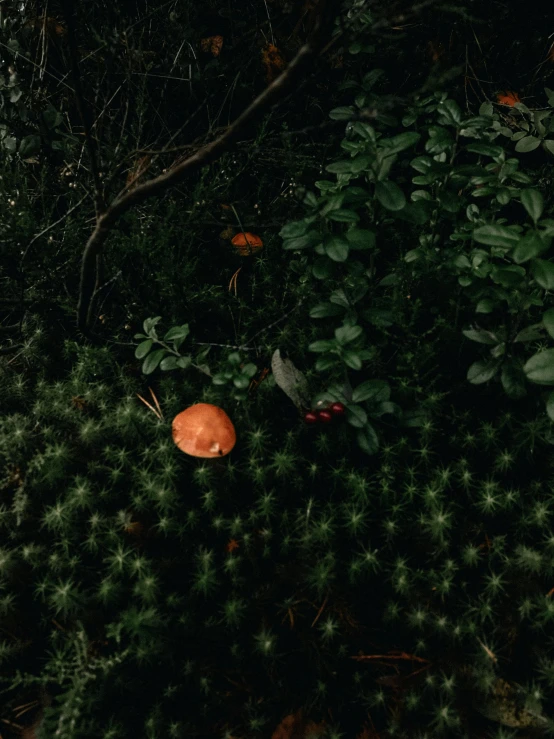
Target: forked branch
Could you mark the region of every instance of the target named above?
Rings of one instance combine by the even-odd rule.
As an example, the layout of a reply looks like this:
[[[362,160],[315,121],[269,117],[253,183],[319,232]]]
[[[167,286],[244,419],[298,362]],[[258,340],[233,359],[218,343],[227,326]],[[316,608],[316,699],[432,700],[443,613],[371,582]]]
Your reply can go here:
[[[82,257],[78,311],[78,328],[86,337],[91,319],[92,303],[95,281],[95,264],[105,242],[120,217],[131,208],[181,182],[187,175],[214,161],[223,153],[230,150],[240,138],[248,124],[282,98],[291,88],[314,57],[323,50],[328,37],[332,14],[325,0],[318,0],[314,13],[315,23],[308,39],[285,70],[266,88],[220,136],[165,173],[128,191],[124,190],[97,218],[94,230],[88,240]]]

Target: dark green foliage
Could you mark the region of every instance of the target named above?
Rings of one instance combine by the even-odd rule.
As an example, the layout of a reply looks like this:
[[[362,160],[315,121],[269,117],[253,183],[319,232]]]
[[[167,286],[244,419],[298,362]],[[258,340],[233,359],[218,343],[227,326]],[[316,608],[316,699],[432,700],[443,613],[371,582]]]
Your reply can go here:
[[[554,734],[552,458],[552,294],[550,168],[528,169],[533,156],[551,154],[552,90],[539,90],[549,107],[519,104],[508,111],[488,101],[462,112],[463,95],[444,92],[452,67],[413,70],[426,91],[400,98],[389,94],[406,53],[396,27],[378,39],[369,13],[353,14],[362,4],[345,2],[334,27],[354,18],[337,53],[320,59],[314,76],[248,132],[246,140],[178,188],[125,215],[105,249],[105,280],[96,297],[96,348],[83,343],[73,330],[77,272],[93,213],[74,206],[94,188],[82,154],[77,111],[66,87],[54,88],[69,67],[64,35],[49,41],[43,88],[23,65],[2,82],[0,251],[2,354],[0,358],[0,673],[3,717],[38,699],[44,717],[36,739],[214,737],[269,737],[284,716],[302,707],[315,721],[325,721],[325,737],[355,737],[368,719],[379,737],[512,737],[519,728],[533,736]],[[102,179],[109,197],[119,193],[143,150],[209,142],[268,82],[259,54],[275,28],[280,50],[290,61],[310,21],[288,3],[249,3],[232,15],[216,1],[199,4],[127,3],[79,5],[81,70],[89,104],[95,98]],[[171,418],[196,401],[215,403],[229,412],[237,431],[237,445],[225,459],[201,460],[182,455],[171,439]],[[276,348],[295,365],[315,406],[339,400],[347,407],[343,424],[307,427],[294,397],[268,374]],[[409,34],[440,26],[458,10],[449,52],[454,70],[461,50],[485,41],[474,32],[476,2],[463,9],[438,8]],[[40,3],[31,3],[2,27],[6,66],[16,58],[11,36],[31,55]],[[260,233],[265,247],[251,262],[235,254],[221,232],[228,227]],[[225,39],[220,57],[199,50],[202,38],[219,34]],[[155,158],[147,175],[155,177],[189,149]],[[152,388],[164,414],[158,419],[136,395],[149,401]],[[235,296],[228,281],[241,266]]]
[[[408,736],[414,724],[440,735],[459,727],[458,736],[471,736],[481,714],[469,706],[495,706],[485,692],[497,679],[532,687],[546,716],[552,708],[553,679],[546,648],[553,616],[549,593],[554,566],[550,503],[553,472],[549,447],[535,440],[543,431],[507,414],[490,413],[479,420],[458,401],[427,395],[422,402],[428,419],[419,429],[385,439],[380,459],[353,454],[347,434],[323,429],[315,436],[300,424],[288,431],[279,416],[265,417],[266,393],[249,410],[241,405],[233,413],[239,439],[236,452],[216,465],[186,457],[170,441],[169,420],[160,421],[135,398],[140,385],[122,374],[105,350],[86,350],[63,381],[21,384],[19,374],[5,365],[2,380],[7,401],[0,427],[2,482],[2,619],[9,630],[33,635],[32,648],[3,637],[3,675],[17,667],[17,679],[4,681],[6,687],[40,682],[54,699],[45,714],[42,736],[86,737],[113,727],[109,736],[185,736],[188,729],[207,734],[217,725],[239,733],[266,735],[283,716],[305,701],[316,718],[329,708],[342,731],[356,731],[368,710],[376,727],[391,730],[389,712],[394,706],[393,684],[407,689],[405,711],[397,715],[397,735]],[[186,403],[209,400],[209,394],[196,391],[186,399],[176,378],[164,388]],[[402,654],[405,660],[363,660],[363,654]]]

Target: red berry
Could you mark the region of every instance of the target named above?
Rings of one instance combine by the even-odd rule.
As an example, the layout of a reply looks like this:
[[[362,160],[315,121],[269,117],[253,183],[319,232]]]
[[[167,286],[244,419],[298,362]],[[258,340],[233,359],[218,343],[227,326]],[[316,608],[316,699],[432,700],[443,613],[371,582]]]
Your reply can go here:
[[[340,402],[336,402],[332,404],[328,410],[335,416],[341,416],[345,414],[346,409],[343,403]]]
[[[311,411],[309,411],[305,413],[304,418],[305,423],[310,424],[314,424],[318,421],[318,417],[317,414]]]
[[[322,411],[318,411],[317,417],[318,421],[324,423],[328,423],[332,420],[333,416],[331,412],[328,410],[320,410]]]

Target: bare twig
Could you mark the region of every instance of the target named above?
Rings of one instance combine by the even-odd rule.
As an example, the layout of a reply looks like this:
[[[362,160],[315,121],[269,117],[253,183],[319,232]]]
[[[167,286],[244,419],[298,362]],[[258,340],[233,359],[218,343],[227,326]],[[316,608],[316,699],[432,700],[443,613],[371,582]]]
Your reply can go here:
[[[71,63],[71,70],[76,104],[83,127],[90,160],[90,166],[95,188],[94,198],[97,219],[105,209],[104,200],[99,172],[97,157],[97,143],[91,132],[91,125],[88,108],[85,104],[80,77],[76,35],[75,10],[75,4],[70,4],[69,0],[62,0],[63,9],[68,31],[68,41]]]

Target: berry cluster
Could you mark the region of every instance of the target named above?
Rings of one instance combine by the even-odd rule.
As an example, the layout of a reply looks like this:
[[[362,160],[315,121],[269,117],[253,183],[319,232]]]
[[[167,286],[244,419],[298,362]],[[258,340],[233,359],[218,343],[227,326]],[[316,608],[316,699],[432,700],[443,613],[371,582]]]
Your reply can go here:
[[[315,411],[311,410],[305,413],[304,418],[305,423],[310,425],[318,423],[325,424],[329,423],[336,417],[340,417],[344,416],[346,409],[343,403],[335,402],[328,407],[329,408]]]

